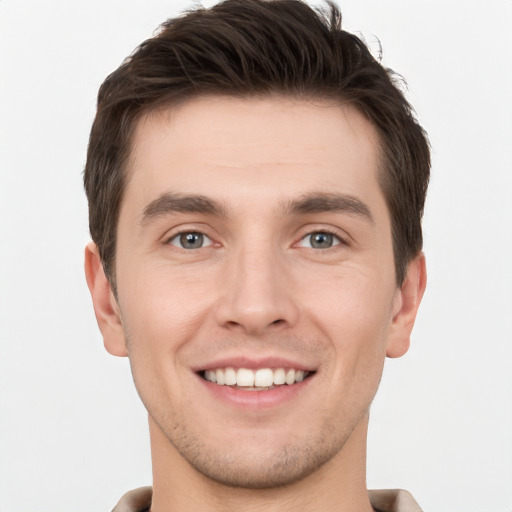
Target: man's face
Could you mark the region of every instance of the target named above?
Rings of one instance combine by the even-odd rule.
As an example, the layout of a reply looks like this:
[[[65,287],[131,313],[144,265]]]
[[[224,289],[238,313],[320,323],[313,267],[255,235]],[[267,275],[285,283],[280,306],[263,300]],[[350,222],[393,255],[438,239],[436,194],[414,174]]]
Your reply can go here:
[[[243,99],[217,97],[193,99],[175,108],[151,114],[139,122],[134,138],[127,185],[119,217],[116,269],[119,297],[114,307],[120,327],[104,337],[108,349],[121,355],[126,341],[136,387],[148,411],[153,442],[218,482],[253,487],[272,486],[294,482],[340,455],[353,434],[365,428],[367,412],[378,385],[386,352],[401,355],[407,346],[397,334],[396,320],[403,302],[400,290],[396,288],[389,213],[377,180],[379,161],[377,134],[371,124],[352,107],[322,100],[311,102],[283,98]]]

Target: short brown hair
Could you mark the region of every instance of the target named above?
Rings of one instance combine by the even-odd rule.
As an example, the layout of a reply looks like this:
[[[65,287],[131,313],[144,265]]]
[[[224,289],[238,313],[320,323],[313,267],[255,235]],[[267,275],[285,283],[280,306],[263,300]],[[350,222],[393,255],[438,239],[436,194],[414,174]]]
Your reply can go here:
[[[422,248],[421,222],[430,171],[430,152],[426,134],[417,122],[412,109],[398,86],[394,73],[380,64],[360,39],[341,29],[341,12],[329,1],[325,10],[314,10],[300,0],[226,0],[209,9],[197,9],[165,22],[156,36],[143,42],[129,58],[106,79],[99,90],[97,112],[91,131],[84,177],[84,182],[89,204],[89,222],[92,239],[97,244],[106,274],[115,290],[115,264],[117,223],[126,177],[124,170],[130,151],[131,137],[138,119],[144,114],[163,105],[170,105],[187,98],[213,94],[246,97],[278,93],[306,98],[331,98],[353,104],[376,126],[380,135],[382,165],[379,181],[390,212],[397,285],[404,281],[407,265]]]

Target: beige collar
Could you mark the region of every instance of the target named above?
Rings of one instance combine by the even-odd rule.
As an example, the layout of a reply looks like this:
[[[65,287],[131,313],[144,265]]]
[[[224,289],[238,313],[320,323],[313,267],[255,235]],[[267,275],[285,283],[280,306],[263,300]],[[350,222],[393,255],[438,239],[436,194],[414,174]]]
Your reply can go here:
[[[416,501],[408,491],[396,489],[394,490],[368,490],[372,507],[380,512],[422,512],[422,510]]]
[[[422,512],[422,510],[409,492],[404,490],[369,490],[369,495],[370,501],[373,508],[380,512]],[[111,512],[141,512],[148,511],[151,505],[152,493],[152,488],[148,486],[135,489],[126,493]]]

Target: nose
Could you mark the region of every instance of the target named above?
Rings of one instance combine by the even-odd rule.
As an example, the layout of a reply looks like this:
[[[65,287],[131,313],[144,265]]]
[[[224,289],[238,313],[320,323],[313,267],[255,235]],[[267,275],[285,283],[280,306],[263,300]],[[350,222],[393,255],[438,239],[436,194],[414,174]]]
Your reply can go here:
[[[239,251],[227,260],[223,272],[222,283],[223,291],[216,311],[218,325],[231,330],[238,330],[247,334],[260,335],[271,330],[286,328],[295,324],[299,316],[297,307],[293,295],[293,280],[286,264],[285,258],[272,248],[249,247]]]

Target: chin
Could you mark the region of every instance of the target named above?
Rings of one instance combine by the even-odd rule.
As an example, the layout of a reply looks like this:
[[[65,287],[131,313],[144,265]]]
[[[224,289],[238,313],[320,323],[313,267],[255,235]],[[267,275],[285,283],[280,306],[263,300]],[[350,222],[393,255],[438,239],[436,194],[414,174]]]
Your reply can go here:
[[[222,452],[195,439],[189,435],[174,438],[171,442],[185,460],[198,472],[210,480],[225,486],[249,489],[268,489],[289,486],[302,480],[315,472],[340,452],[349,436],[342,436],[333,441],[329,436],[320,436],[314,439],[298,439],[293,443],[282,444],[276,447],[276,442],[262,439],[260,443],[252,441],[248,443],[247,439],[241,440],[239,445],[231,443],[229,448]],[[325,440],[330,438],[329,445]]]
[[[300,481],[316,471],[320,467],[332,457],[326,456],[313,456],[305,454],[301,455],[295,454],[291,456],[284,450],[280,456],[273,455],[273,460],[268,460],[240,459],[235,457],[230,461],[226,461],[226,458],[211,458],[207,461],[193,461],[192,463],[197,471],[209,479],[225,486],[250,489],[267,489],[288,486]]]

